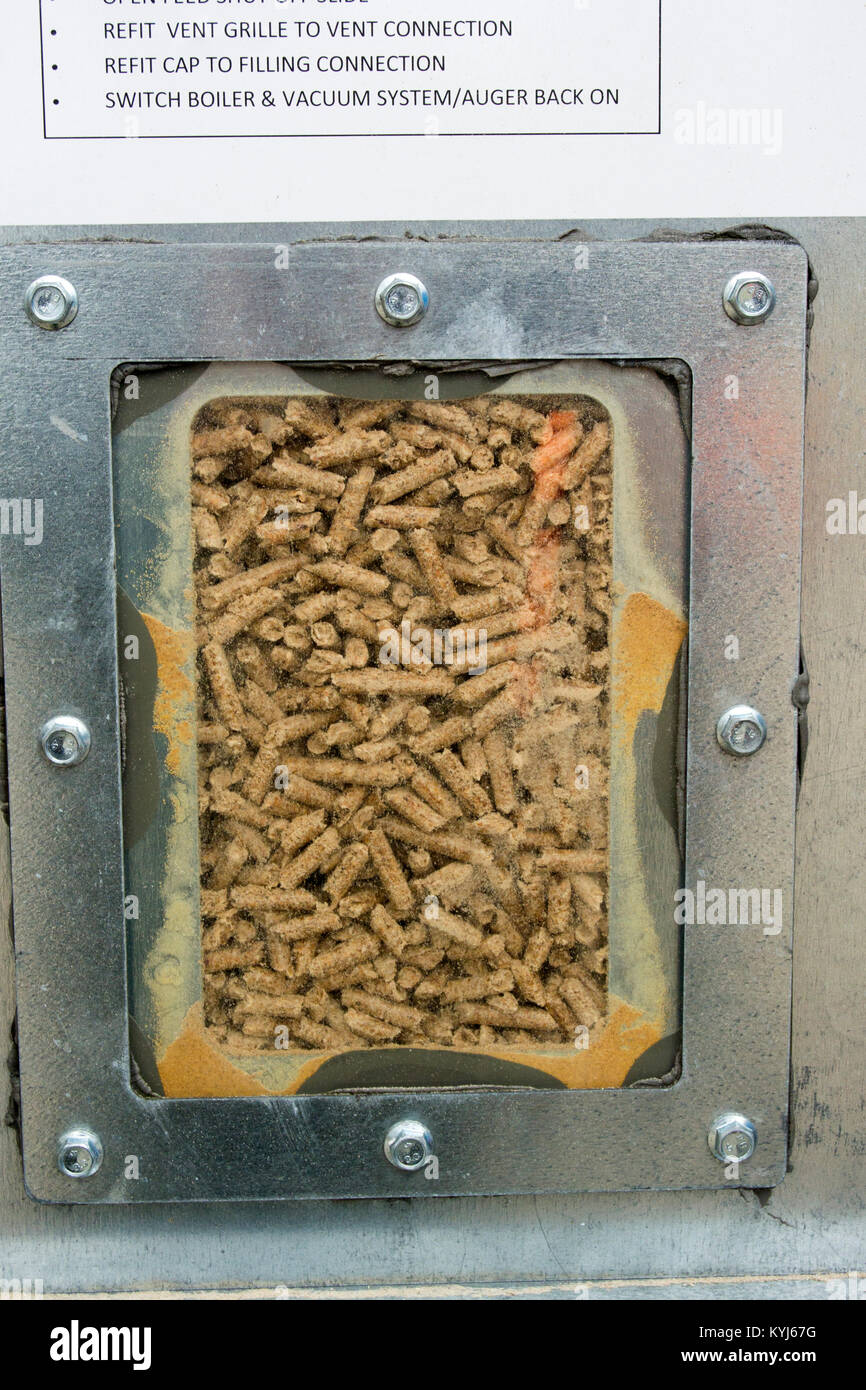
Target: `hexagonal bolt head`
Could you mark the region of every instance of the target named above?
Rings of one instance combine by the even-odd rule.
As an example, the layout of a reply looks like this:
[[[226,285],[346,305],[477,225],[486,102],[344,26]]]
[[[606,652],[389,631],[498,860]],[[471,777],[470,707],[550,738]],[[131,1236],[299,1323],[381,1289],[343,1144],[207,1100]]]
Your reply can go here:
[[[43,725],[39,736],[43,754],[48,761],[58,767],[69,767],[82,763],[87,756],[91,745],[90,730],[84,722],[76,716],[55,716]]]
[[[765,742],[767,731],[766,723],[761,713],[749,706],[741,705],[730,708],[719,719],[716,730],[717,740],[724,751],[737,756],[748,756],[758,751]]]
[[[101,1165],[103,1156],[103,1148],[100,1140],[93,1132],[81,1129],[67,1132],[60,1140],[58,1152],[58,1163],[61,1173],[68,1177],[77,1179],[91,1176],[97,1172]]]
[[[426,312],[429,304],[429,295],[424,283],[410,273],[401,272],[387,277],[378,286],[375,296],[375,306],[380,317],[391,326],[400,327],[408,327],[420,320]]]
[[[727,283],[723,292],[723,305],[727,316],[740,325],[750,325],[764,321],[770,314],[775,306],[776,296],[773,284],[766,276],[759,272],[749,271],[736,274]]]
[[[715,1120],[708,1133],[708,1144],[713,1154],[723,1163],[745,1162],[754,1154],[757,1143],[757,1131],[753,1122],[743,1115],[734,1113],[726,1113]]]
[[[24,309],[30,319],[36,326],[48,330],[59,330],[71,323],[78,311],[78,295],[73,285],[62,276],[46,275],[34,280],[27,288],[24,298]]]
[[[404,1171],[412,1172],[422,1168],[433,1153],[432,1136],[423,1124],[415,1121],[401,1121],[392,1126],[385,1137],[384,1146],[385,1156],[392,1165]]]

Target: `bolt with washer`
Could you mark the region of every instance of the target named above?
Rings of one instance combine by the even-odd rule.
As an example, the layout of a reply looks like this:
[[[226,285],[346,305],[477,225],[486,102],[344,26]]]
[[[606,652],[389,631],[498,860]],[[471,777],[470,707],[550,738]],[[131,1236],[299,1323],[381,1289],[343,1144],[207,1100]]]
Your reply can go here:
[[[32,322],[39,327],[48,330],[58,330],[68,326],[77,315],[79,304],[77,292],[72,284],[62,276],[46,275],[38,278],[29,285],[25,293],[24,302],[25,311]]]
[[[58,1163],[60,1170],[65,1176],[78,1179],[91,1176],[97,1172],[101,1165],[103,1157],[103,1148],[100,1140],[92,1131],[81,1129],[67,1132],[60,1140],[58,1155]]]
[[[717,740],[724,751],[739,756],[748,756],[758,751],[765,742],[767,731],[766,723],[761,713],[745,704],[729,708],[719,719],[716,730]]]
[[[375,306],[381,318],[392,327],[407,327],[421,319],[426,312],[429,304],[429,294],[424,284],[412,274],[401,272],[390,276],[383,280],[378,287],[375,296]]]
[[[67,767],[79,764],[86,758],[91,746],[91,735],[88,726],[75,716],[65,715],[52,718],[43,725],[39,736],[43,754],[48,761],[56,766]]]
[[[726,314],[735,322],[741,325],[750,325],[764,321],[771,313],[775,305],[776,298],[775,289],[769,278],[759,272],[748,271],[739,273],[731,277],[727,283],[723,292],[723,303]]]
[[[725,1113],[717,1118],[711,1126],[708,1135],[708,1145],[715,1156],[723,1163],[745,1162],[754,1154],[757,1144],[757,1131],[753,1122],[743,1115],[735,1113]]]
[[[423,1167],[433,1153],[433,1142],[431,1134],[422,1123],[407,1120],[399,1122],[392,1126],[385,1137],[384,1148],[385,1156],[392,1165],[404,1171],[413,1172]]]

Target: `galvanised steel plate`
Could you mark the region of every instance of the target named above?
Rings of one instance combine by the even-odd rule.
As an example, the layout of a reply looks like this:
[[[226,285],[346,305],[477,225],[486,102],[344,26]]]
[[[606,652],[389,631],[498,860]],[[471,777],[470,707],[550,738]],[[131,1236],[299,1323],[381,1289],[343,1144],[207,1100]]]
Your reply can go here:
[[[422,1195],[774,1185],[786,1164],[796,719],[790,693],[798,669],[800,510],[802,478],[806,257],[793,243],[705,242],[537,246],[478,241],[445,245],[335,244],[293,247],[289,261],[272,245],[75,244],[57,250],[23,245],[0,254],[5,499],[44,499],[43,543],[3,536],[2,578],[15,925],[26,1184],[34,1197],[60,1202]],[[782,924],[685,926],[681,1078],[672,1086],[593,1091],[441,1091],[205,1100],[145,1098],[130,1082],[126,1008],[109,376],[120,361],[543,361],[577,358],[682,359],[692,371],[692,497],[686,885],[782,894]],[[391,330],[375,314],[374,288],[395,269],[418,274],[430,289],[431,311],[412,329]],[[20,305],[27,284],[46,272],[66,276],[81,296],[78,316],[62,331],[48,333],[31,324]],[[439,1180],[390,1168],[381,1151],[385,1130],[404,1115],[422,1119],[434,1134]],[[92,727],[93,749],[81,767],[59,771],[43,759],[36,735],[46,719],[57,712],[76,713]],[[740,270],[761,271],[776,285],[777,307],[762,325],[738,326],[722,310],[722,288]],[[756,705],[768,720],[768,742],[754,758],[726,757],[714,738],[719,714],[738,702]],[[705,1136],[714,1116],[730,1109],[752,1117],[759,1134],[755,1156],[732,1172],[711,1155]],[[87,1180],[71,1180],[57,1169],[58,1136],[83,1124],[99,1133],[106,1153],[101,1169]],[[139,1180],[126,1178],[130,1154],[138,1158]]]

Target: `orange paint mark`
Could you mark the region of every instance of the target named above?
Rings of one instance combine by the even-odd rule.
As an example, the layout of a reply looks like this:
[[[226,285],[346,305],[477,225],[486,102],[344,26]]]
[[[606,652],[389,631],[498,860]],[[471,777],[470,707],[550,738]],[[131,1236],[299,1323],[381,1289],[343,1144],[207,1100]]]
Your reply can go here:
[[[622,610],[615,619],[612,698],[618,724],[624,738],[630,745],[640,716],[646,710],[658,712],[663,704],[676,658],[687,630],[686,622],[649,595],[638,591],[629,595]]]
[[[166,1095],[172,1097],[216,1097],[264,1095],[269,1093],[262,1084],[232,1064],[226,1055],[212,1044],[203,1025],[201,1004],[197,1003],[190,1008],[177,1038],[171,1043],[158,1063],[160,1075]]]
[[[629,1004],[611,999],[610,1004],[611,1012],[603,1028],[592,1035],[587,1048],[574,1050],[572,1055],[555,1056],[515,1051],[508,1054],[511,1060],[534,1066],[560,1080],[570,1089],[592,1089],[620,1086],[633,1065],[642,1054],[661,1039],[661,1032],[658,1026]],[[504,1055],[496,1049],[496,1055]]]
[[[533,1067],[562,1081],[568,1088],[587,1089],[619,1086],[642,1053],[661,1039],[660,1029],[633,1007],[621,1001],[611,1000],[611,1014],[605,1026],[592,1035],[588,1048],[554,1054],[507,1048],[476,1049],[450,1048],[446,1050],[477,1056],[487,1055]],[[200,1003],[190,1008],[180,1033],[159,1061],[159,1070],[166,1096],[174,1098],[258,1096],[272,1094],[292,1095],[327,1060],[340,1052],[307,1054],[288,1087],[273,1091],[231,1061],[231,1056],[211,1042],[203,1025]],[[400,1044],[395,1050],[406,1050]]]
[[[180,745],[193,743],[196,731],[188,719],[178,718],[182,710],[185,714],[194,695],[193,684],[185,669],[193,654],[193,634],[176,632],[151,614],[141,613],[153,641],[157,660],[157,691],[154,706],[154,728],[165,736],[168,746],[165,758],[167,770],[175,776],[180,774]]]
[[[553,432],[551,437],[535,449],[530,465],[536,477],[532,498],[549,501],[555,500],[561,490],[566,462],[582,438],[583,430],[574,411],[554,411],[549,418]]]
[[[533,546],[531,562],[527,573],[526,596],[528,604],[537,616],[536,626],[541,626],[551,620],[555,598],[558,590],[561,540],[560,527],[551,527],[538,532]]]

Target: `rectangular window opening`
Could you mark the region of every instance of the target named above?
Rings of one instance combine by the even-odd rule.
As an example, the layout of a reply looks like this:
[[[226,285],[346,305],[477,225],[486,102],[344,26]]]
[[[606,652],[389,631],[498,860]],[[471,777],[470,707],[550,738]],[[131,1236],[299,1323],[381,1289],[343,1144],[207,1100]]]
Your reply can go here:
[[[675,1078],[680,1030],[680,946],[673,901],[681,878],[688,448],[671,379],[646,367],[564,362],[547,368],[391,373],[224,364],[119,369],[115,376],[114,462],[118,544],[119,659],[123,700],[125,888],[132,1054],[136,1084],[157,1094],[199,1096],[452,1086],[600,1087]]]

